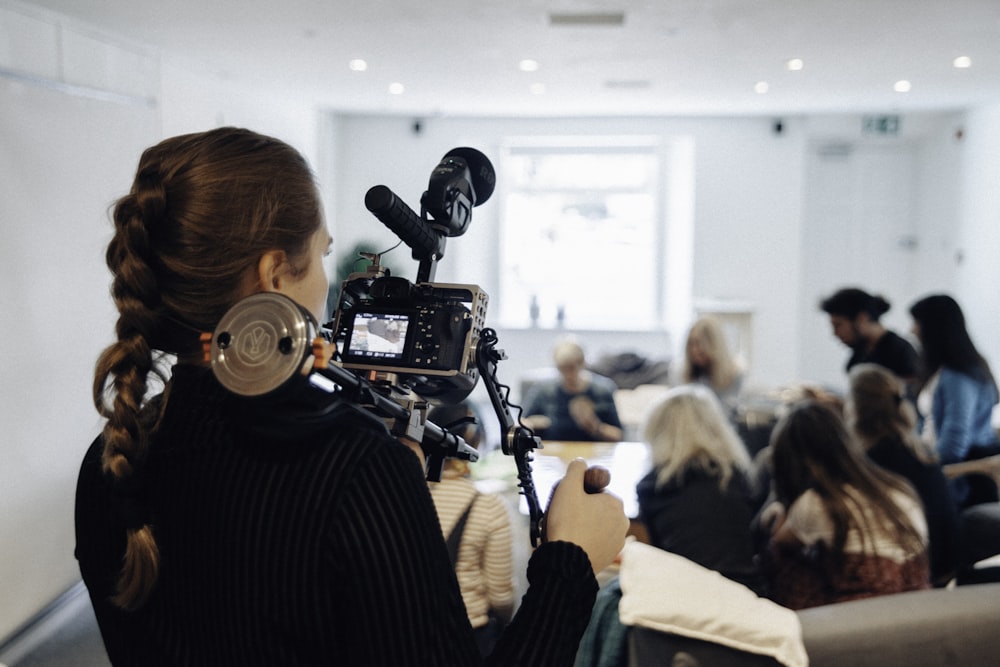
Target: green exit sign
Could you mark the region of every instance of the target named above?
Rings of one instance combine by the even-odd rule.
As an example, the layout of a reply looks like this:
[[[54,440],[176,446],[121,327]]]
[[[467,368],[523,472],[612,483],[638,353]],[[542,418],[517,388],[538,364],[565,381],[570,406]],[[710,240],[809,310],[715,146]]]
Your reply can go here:
[[[893,136],[898,135],[900,127],[900,117],[897,115],[872,115],[863,117],[863,133],[870,134]]]

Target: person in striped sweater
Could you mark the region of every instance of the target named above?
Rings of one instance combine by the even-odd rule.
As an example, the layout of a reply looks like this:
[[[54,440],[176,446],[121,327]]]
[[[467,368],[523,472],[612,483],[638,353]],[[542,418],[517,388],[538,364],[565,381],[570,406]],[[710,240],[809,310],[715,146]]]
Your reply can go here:
[[[483,655],[489,654],[504,625],[510,621],[514,605],[512,533],[509,509],[505,500],[496,493],[480,493],[471,478],[469,462],[450,458],[444,465],[440,482],[430,482],[431,493],[445,537],[450,549],[462,595],[471,624],[476,631],[477,642]],[[458,434],[471,446],[478,449],[482,440],[483,426],[477,419],[475,412],[466,402],[453,405],[435,407],[428,415],[429,420]]]

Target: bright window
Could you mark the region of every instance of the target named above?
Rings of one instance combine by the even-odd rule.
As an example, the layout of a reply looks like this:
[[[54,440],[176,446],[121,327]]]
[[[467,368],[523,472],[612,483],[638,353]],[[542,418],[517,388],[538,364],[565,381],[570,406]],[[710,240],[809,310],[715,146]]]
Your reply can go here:
[[[503,326],[617,330],[650,330],[662,323],[660,288],[664,276],[663,237],[660,231],[661,181],[660,157],[654,141],[590,140],[566,141],[547,145],[510,142],[503,156],[501,182],[505,183],[500,260],[500,318]]]

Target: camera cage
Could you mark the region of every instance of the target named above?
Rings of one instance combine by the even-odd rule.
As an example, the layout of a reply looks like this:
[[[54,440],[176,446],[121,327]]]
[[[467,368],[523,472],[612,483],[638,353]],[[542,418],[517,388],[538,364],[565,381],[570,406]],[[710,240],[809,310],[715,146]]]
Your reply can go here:
[[[352,273],[342,284],[336,315],[326,326],[330,340],[337,345],[340,363],[345,368],[376,378],[394,376],[391,381],[407,388],[435,404],[454,404],[466,398],[480,379],[476,361],[476,347],[485,325],[489,296],[480,286],[471,284],[429,283],[415,284],[382,270],[375,255],[366,273]]]

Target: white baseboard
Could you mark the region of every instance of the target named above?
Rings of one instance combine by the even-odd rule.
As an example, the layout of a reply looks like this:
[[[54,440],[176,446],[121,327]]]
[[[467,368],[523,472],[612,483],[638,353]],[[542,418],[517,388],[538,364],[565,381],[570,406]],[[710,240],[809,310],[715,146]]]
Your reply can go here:
[[[0,645],[0,667],[15,665],[26,656],[43,644],[64,623],[91,603],[86,587],[81,581],[66,591],[44,610],[28,622]]]

